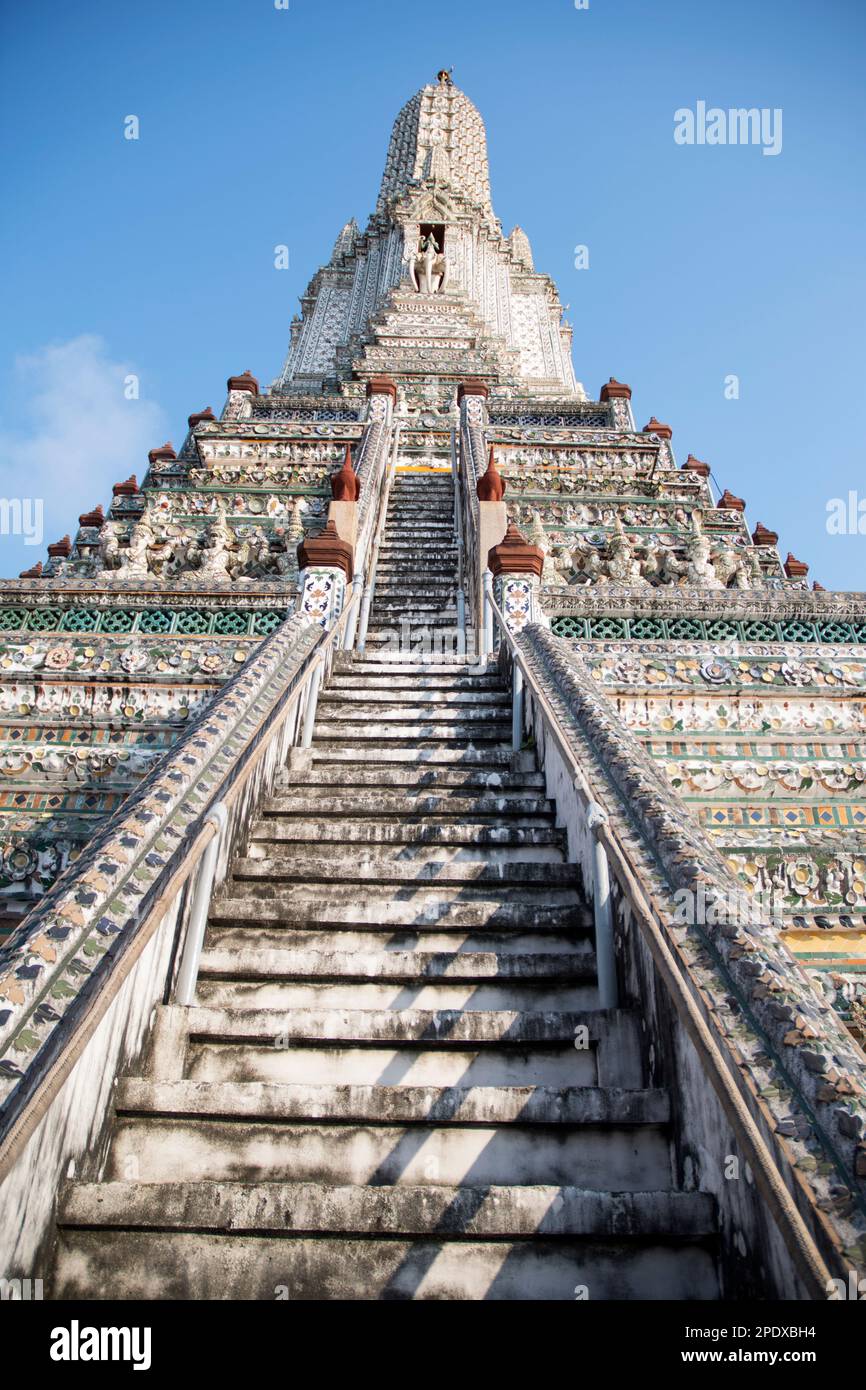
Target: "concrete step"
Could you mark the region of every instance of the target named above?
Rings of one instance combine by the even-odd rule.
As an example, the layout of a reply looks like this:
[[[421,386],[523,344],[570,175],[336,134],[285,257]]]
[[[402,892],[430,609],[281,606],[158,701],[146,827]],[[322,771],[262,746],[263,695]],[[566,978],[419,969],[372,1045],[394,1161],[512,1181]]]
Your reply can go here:
[[[512,865],[516,862],[538,866],[559,866],[564,862],[563,841],[559,838],[548,844],[509,843],[503,839],[495,844],[399,843],[353,842],[341,852],[333,848],[332,855],[339,856],[333,871],[338,878],[349,859],[370,867],[360,871],[374,875],[388,875],[391,866],[399,865],[409,873],[414,865],[437,881],[450,876],[450,865],[471,875],[485,868],[492,872],[498,867]],[[263,859],[289,855],[301,867],[320,863],[323,851],[314,841],[283,840],[269,835],[266,828],[249,841],[245,855],[251,859]]]
[[[380,544],[379,555],[409,555],[420,552],[438,552],[452,556],[456,556],[458,549],[457,543],[450,533],[441,535],[433,534],[428,535],[425,530],[415,529],[410,533],[404,534],[396,532],[384,535]]]
[[[387,626],[394,631],[406,626],[414,629],[437,628],[457,629],[456,610],[436,605],[409,607],[401,601],[396,602],[382,601],[377,598],[372,606],[367,637],[368,642],[373,633]]]
[[[372,747],[347,743],[341,740],[324,739],[311,747],[314,764],[325,763],[335,765],[364,763],[392,767],[399,766],[424,768],[444,766],[491,769],[506,769],[511,767],[513,756],[510,746],[498,746],[488,743],[476,745],[468,737],[462,745],[453,739],[446,741],[427,740],[423,743],[387,744]]]
[[[397,557],[389,558],[380,554],[376,572],[376,586],[377,592],[381,585],[392,580],[413,587],[421,587],[422,581],[430,580],[433,585],[450,587],[452,593],[456,591],[458,580],[457,574],[456,557],[448,557],[436,563],[429,563],[425,560],[419,565],[418,557],[414,556]]]
[[[201,959],[202,977],[251,980],[343,979],[353,981],[415,982],[419,987],[437,981],[565,980],[585,982],[594,980],[595,960],[589,936],[547,934],[541,943],[528,936],[477,933],[458,942],[430,932],[401,939],[392,932],[318,932],[304,928],[294,932],[255,925],[243,927],[210,927]]]
[[[437,823],[422,822],[410,823],[400,819],[366,819],[362,822],[346,822],[340,818],[320,818],[308,815],[283,819],[273,817],[254,823],[251,832],[251,841],[266,843],[315,843],[361,846],[423,846],[428,847],[522,849],[554,846],[561,852],[564,834],[551,823],[529,824],[522,820],[505,825],[480,821],[452,821],[445,819]]]
[[[431,593],[425,584],[417,584],[412,590],[390,595],[383,587],[377,586],[371,611],[379,613],[380,620],[384,614],[394,613],[399,616],[404,615],[412,621],[420,621],[427,615],[446,615],[452,618],[456,616],[455,597],[455,589],[453,585],[447,587],[444,597],[438,597],[435,593]]]
[[[564,889],[546,894],[544,903],[538,903],[539,894],[509,889],[507,898],[468,889],[407,892],[407,898],[393,897],[385,885],[378,894],[373,886],[365,886],[364,892],[336,885],[297,885],[285,888],[282,894],[264,884],[254,892],[249,885],[237,885],[234,892],[223,890],[214,898],[209,916],[212,922],[266,921],[291,925],[398,927],[451,929],[458,930],[469,928],[557,931],[577,930],[585,924],[585,910],[577,895]]]
[[[601,1054],[596,1047],[578,1051],[570,1044],[525,1047],[445,1046],[434,1044],[371,1044],[367,1042],[309,1042],[286,1049],[275,1046],[273,1040],[254,1042],[202,1037],[190,1040],[184,1057],[184,1076],[208,1084],[259,1081],[278,1084],[356,1084],[389,1086],[399,1083],[441,1087],[476,1086],[498,1087],[511,1085],[598,1086]],[[605,1084],[641,1085],[640,1075],[618,1073],[614,1078],[604,1077]]]
[[[362,802],[356,796],[342,796],[329,790],[316,798],[314,809],[315,815],[336,815],[352,817],[356,820],[368,816],[379,818],[391,815],[402,817],[426,817],[457,816],[476,821],[483,818],[528,817],[533,822],[550,823],[554,815],[553,802],[536,794],[522,797],[516,792],[462,796],[453,790],[449,793],[423,792],[418,794],[405,792],[364,798]],[[309,816],[311,809],[309,796],[282,793],[263,801],[259,810],[265,815],[289,816],[294,815]]]
[[[632,1239],[671,1235],[695,1240],[715,1234],[714,1200],[706,1194],[659,1191],[622,1192],[536,1185],[484,1188],[427,1184],[387,1187],[333,1186],[295,1182],[274,1184],[265,1191],[258,1185],[238,1182],[189,1184],[177,1183],[144,1184],[119,1181],[110,1183],[73,1183],[61,1195],[59,1222],[63,1228],[97,1226],[153,1230],[223,1230],[226,1211],[233,1212],[232,1232],[270,1230],[301,1235],[315,1230],[380,1236],[405,1234],[487,1238],[505,1236],[598,1236]]]
[[[370,669],[372,663],[358,661],[349,671],[339,671],[331,675],[323,694],[346,690],[363,690],[412,696],[422,699],[438,695],[447,697],[478,694],[507,695],[497,675],[483,673],[477,674],[470,667],[449,669],[428,674],[412,674],[408,669]]]
[[[488,692],[464,692],[460,693],[428,692],[421,701],[417,697],[417,692],[403,691],[367,691],[363,688],[356,691],[326,691],[320,696],[316,720],[343,720],[351,722],[359,718],[372,718],[377,720],[417,722],[432,718],[440,721],[475,722],[510,718],[511,706],[505,696]]]
[[[405,1239],[356,1239],[258,1234],[250,1231],[220,1232],[89,1229],[62,1228],[52,1297],[62,1299],[102,1297],[153,1300],[176,1299],[338,1300],[363,1298],[382,1300],[505,1300],[574,1301],[577,1288],[587,1289],[593,1300],[709,1300],[719,1297],[713,1255],[694,1241],[665,1235],[630,1245],[620,1236],[576,1239],[448,1239],[438,1235]],[[230,1199],[215,1198],[225,1221]]]
[[[233,1118],[254,1121],[287,1121],[314,1122],[333,1120],[377,1124],[429,1124],[433,1121],[448,1126],[519,1124],[523,1126],[663,1126],[670,1122],[670,1101],[667,1091],[656,1089],[625,1090],[621,1088],[524,1086],[478,1087],[271,1084],[267,1083],[226,1083],[211,1085],[189,1080],[166,1082],[131,1077],[120,1081],[114,1098],[117,1112],[136,1116]]]
[[[343,955],[339,970],[349,969],[349,974],[338,973],[334,978],[243,980],[235,970],[229,979],[214,979],[205,973],[199,979],[195,1002],[202,1007],[284,1011],[305,1009],[400,1010],[409,1006],[430,1011],[524,1009],[535,1012],[563,1008],[576,1011],[591,1008],[599,1002],[595,980],[578,982],[562,978],[509,977],[501,982],[475,979],[426,982],[411,974],[408,961],[406,977],[402,980],[352,978],[352,965]]]
[[[356,655],[348,664],[348,670],[360,672],[364,676],[398,676],[402,678],[427,677],[441,677],[459,682],[494,676],[499,680],[497,663],[471,656],[450,657],[444,661],[440,658],[420,658],[401,660],[398,667],[394,662],[385,660],[377,654],[370,653],[363,656]]]
[[[422,764],[406,768],[390,766],[372,766],[367,763],[330,765],[316,760],[308,771],[294,773],[285,768],[278,778],[278,788],[291,794],[293,788],[312,788],[323,786],[378,788],[383,791],[398,787],[417,792],[434,791],[440,794],[454,788],[468,790],[475,789],[492,793],[514,791],[526,796],[533,792],[544,794],[545,781],[542,773],[510,772],[496,769],[448,767],[427,768]]]
[[[286,1015],[283,1010],[258,1010],[196,1007],[187,1014],[191,1038],[276,1043],[287,1050],[294,1044],[307,1042],[384,1044],[398,1046],[422,1042],[429,1046],[482,1046],[526,1048],[573,1043],[579,1027],[596,1028],[599,1036],[610,1034],[609,1015],[590,1011],[446,1010],[403,1009],[399,1011],[351,1009],[306,1009]]]
[[[372,634],[385,628],[396,634],[405,626],[421,630],[429,628],[457,630],[456,610],[443,605],[417,606],[408,606],[402,601],[391,602],[377,598],[371,609],[367,636],[369,640]]]
[[[455,585],[453,579],[420,583],[416,577],[412,578],[396,574],[377,576],[376,587],[376,598],[415,598],[426,594],[431,600],[435,599],[443,604],[454,601]]]
[[[416,722],[398,719],[387,720],[380,717],[358,717],[348,722],[324,718],[315,720],[313,735],[315,741],[344,742],[350,739],[353,747],[372,741],[379,745],[386,741],[397,742],[404,748],[449,743],[472,747],[491,744],[510,749],[512,732],[511,719],[480,719],[476,720],[440,718],[438,708],[433,718]]]
[[[105,1176],[109,1182],[135,1174],[139,1182],[218,1181],[237,1177],[252,1182],[288,1181],[382,1185],[431,1183],[486,1185],[543,1183],[615,1191],[668,1190],[672,1187],[670,1145],[665,1126],[628,1124],[533,1126],[517,1121],[495,1124],[388,1123],[308,1119],[273,1121],[210,1118],[205,1124],[196,1116],[118,1116]]]
[[[246,856],[233,860],[231,877],[234,882],[265,880],[273,884],[293,880],[328,884],[327,893],[335,883],[382,887],[402,891],[411,888],[419,891],[429,884],[439,888],[479,889],[500,886],[510,893],[513,888],[531,888],[533,900],[539,887],[550,890],[566,887],[578,891],[580,887],[580,870],[572,864],[531,863],[515,859],[504,862],[431,862],[384,860],[377,857],[360,858],[351,852],[342,858],[296,860],[292,852],[262,857]],[[544,895],[549,902],[549,891]]]

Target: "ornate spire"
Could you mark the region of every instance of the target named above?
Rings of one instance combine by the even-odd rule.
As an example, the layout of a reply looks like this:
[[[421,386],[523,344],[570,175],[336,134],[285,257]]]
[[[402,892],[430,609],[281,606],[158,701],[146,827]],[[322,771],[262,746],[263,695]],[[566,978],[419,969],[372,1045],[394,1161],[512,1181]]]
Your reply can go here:
[[[447,179],[455,192],[461,194],[489,220],[494,220],[490,191],[486,133],[481,115],[470,100],[452,83],[449,73],[442,71],[436,84],[428,84],[409,100],[399,113],[393,128],[376,211],[384,212],[389,199],[404,193],[425,178]]]

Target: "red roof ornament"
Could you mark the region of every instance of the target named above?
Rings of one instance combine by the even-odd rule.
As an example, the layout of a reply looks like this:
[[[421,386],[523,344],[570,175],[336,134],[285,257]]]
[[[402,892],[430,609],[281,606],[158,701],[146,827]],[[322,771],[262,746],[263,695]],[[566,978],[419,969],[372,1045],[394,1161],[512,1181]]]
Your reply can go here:
[[[775,547],[778,543],[779,537],[777,533],[765,527],[762,523],[758,522],[756,527],[752,534],[752,541],[755,546],[766,547]]]
[[[672,437],[672,428],[668,425],[662,423],[653,416],[650,420],[643,428],[642,432],[649,433],[653,433],[669,441]]]
[[[132,474],[127,480],[120,482],[114,484],[112,490],[114,496],[132,496],[139,492],[136,475]]]
[[[148,456],[149,463],[153,465],[164,461],[169,462],[176,460],[177,456],[171,441],[168,441],[162,445],[149,451]]]
[[[711,470],[709,464],[696,458],[693,454],[689,454],[685,462],[681,465],[681,469],[691,471],[704,478],[708,477]]]
[[[340,568],[345,575],[347,582],[351,582],[353,575],[353,546],[339,536],[333,518],[319,534],[301,542],[297,549],[299,568],[303,570],[313,567],[318,568]]]
[[[48,556],[54,558],[67,558],[71,553],[73,548],[70,536],[67,534],[62,539],[47,546]]]
[[[194,413],[188,416],[188,426],[190,430],[194,430],[198,424],[207,421],[215,421],[216,418],[211,407],[207,406],[202,411]]]
[[[502,574],[533,574],[540,578],[542,574],[545,552],[541,547],[529,544],[513,523],[509,523],[503,540],[488,551],[488,567],[495,577]]]
[[[457,394],[457,403],[459,407],[465,397],[481,397],[485,399],[489,397],[489,389],[485,383],[479,380],[462,382],[458,385]]]
[[[247,368],[241,375],[229,377],[227,381],[227,388],[230,393],[234,391],[245,392],[257,397],[259,393],[259,382],[253,377],[251,372]]]
[[[19,578],[24,579],[37,579],[42,577],[43,566],[40,560],[33,567],[19,573]]]
[[[352,465],[351,452],[351,447],[347,443],[343,465],[339,470],[331,474],[330,481],[333,500],[338,501],[344,501],[357,502],[360,496],[361,487],[360,480]]]
[[[613,399],[625,399],[630,400],[632,396],[632,390],[627,384],[619,382],[615,377],[611,376],[608,381],[601,387],[599,399],[603,402]]]
[[[743,512],[746,505],[744,499],[738,497],[733,494],[726,488],[717,504],[717,509],[733,510]]]
[[[491,444],[489,451],[488,465],[485,473],[479,477],[476,483],[476,489],[479,500],[483,502],[501,502],[506,490],[506,483],[497,470],[494,454],[494,446]]]
[[[809,568],[808,564],[795,558],[791,552],[788,553],[784,566],[785,573],[789,579],[800,579],[805,578],[808,572]]]
[[[101,527],[105,519],[102,505],[98,504],[92,510],[79,516],[79,525],[82,527]]]
[[[397,396],[397,387],[395,382],[389,377],[382,375],[378,375],[370,378],[367,383],[366,388],[366,394],[368,398],[375,394],[381,394],[390,396],[394,404],[396,404]]]

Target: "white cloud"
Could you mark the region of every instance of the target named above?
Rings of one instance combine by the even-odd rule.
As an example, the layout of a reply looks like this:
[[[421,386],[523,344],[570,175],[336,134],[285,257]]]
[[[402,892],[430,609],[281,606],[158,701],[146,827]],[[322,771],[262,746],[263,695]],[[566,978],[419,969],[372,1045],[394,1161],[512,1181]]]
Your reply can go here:
[[[101,337],[84,334],[66,342],[48,345],[33,354],[16,357],[13,368],[15,380],[15,419],[0,426],[0,498],[43,498],[45,535],[43,545],[25,545],[23,537],[0,535],[0,577],[7,577],[45,557],[44,545],[68,532],[74,539],[78,515],[100,502],[107,509],[113,483],[136,472],[140,482],[147,467],[147,451],[167,438],[164,410],[141,394],[139,399],[127,399],[127,381],[136,371],[131,363],[112,360]]]

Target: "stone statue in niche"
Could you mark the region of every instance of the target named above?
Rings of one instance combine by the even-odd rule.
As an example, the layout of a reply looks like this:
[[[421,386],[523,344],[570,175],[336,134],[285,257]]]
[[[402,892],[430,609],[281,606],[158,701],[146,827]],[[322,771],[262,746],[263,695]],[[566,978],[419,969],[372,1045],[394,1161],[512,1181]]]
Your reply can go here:
[[[146,577],[149,571],[149,551],[156,539],[154,531],[145,520],[141,519],[131,528],[127,550],[120,553],[120,565],[127,576]]]
[[[116,522],[107,518],[99,530],[97,546],[98,557],[95,563],[95,572],[104,574],[119,569],[121,564],[120,549]]]
[[[416,254],[410,258],[409,266],[411,283],[416,292],[430,294],[443,293],[447,280],[447,261],[432,233],[428,233],[420,239]]]

